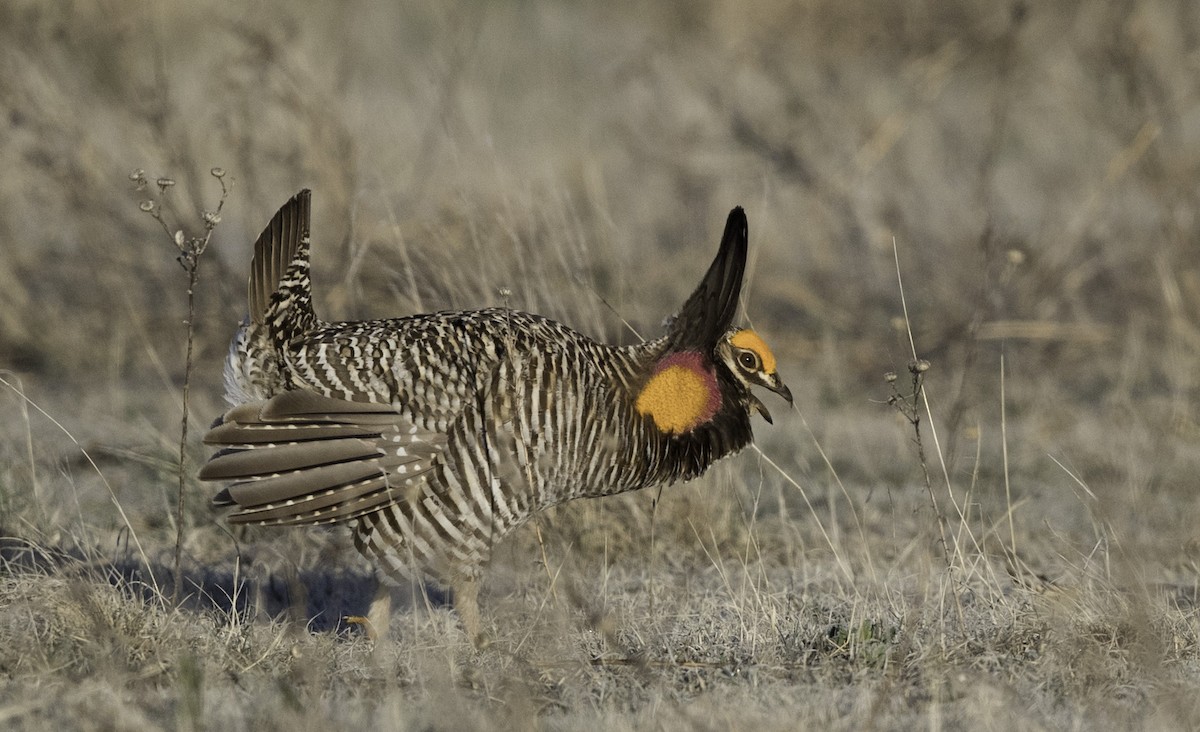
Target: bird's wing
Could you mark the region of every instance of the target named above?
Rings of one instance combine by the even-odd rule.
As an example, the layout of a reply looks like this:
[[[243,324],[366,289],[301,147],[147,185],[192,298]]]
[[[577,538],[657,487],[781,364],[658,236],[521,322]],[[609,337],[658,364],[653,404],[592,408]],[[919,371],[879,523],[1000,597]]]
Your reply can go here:
[[[267,400],[242,405],[229,410],[205,436],[204,443],[222,448],[199,472],[202,480],[233,481],[214,498],[214,506],[237,506],[229,518],[232,523],[287,525],[343,522],[411,498],[428,477],[447,441],[444,435],[422,429],[390,405],[355,402],[326,397],[304,390],[291,390]]]

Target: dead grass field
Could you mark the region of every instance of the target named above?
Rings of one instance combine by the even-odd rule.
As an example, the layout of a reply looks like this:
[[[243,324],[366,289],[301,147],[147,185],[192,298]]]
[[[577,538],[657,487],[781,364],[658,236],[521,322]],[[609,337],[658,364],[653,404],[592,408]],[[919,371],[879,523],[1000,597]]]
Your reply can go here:
[[[918,2],[490,3],[180,3],[14,0],[0,5],[0,638],[0,727],[16,729],[290,729],[1192,729],[1200,725],[1200,422],[1200,7],[1186,0],[1068,3]],[[475,651],[434,589],[397,589],[390,642],[376,644],[343,618],[364,612],[376,580],[339,533],[229,529],[206,508],[212,488],[195,482],[200,431],[221,410],[220,363],[242,311],[251,241],[279,204],[304,186],[315,189],[317,309],[328,320],[507,304],[557,317],[592,335],[621,341],[654,332],[700,277],[731,206],[745,205],[752,230],[746,313],[774,347],[799,408],[756,428],[758,444],[691,485],[559,507],[518,532],[500,550],[483,591],[491,648]],[[140,209],[129,171],[172,177],[164,215],[194,236],[221,193],[209,170],[219,166],[234,185],[201,265],[183,527],[176,526],[177,451],[185,352],[186,279],[166,234]],[[894,370],[901,398],[912,393],[897,257],[916,351],[929,362],[918,438],[882,375]],[[176,530],[182,537],[184,602],[171,603]]]

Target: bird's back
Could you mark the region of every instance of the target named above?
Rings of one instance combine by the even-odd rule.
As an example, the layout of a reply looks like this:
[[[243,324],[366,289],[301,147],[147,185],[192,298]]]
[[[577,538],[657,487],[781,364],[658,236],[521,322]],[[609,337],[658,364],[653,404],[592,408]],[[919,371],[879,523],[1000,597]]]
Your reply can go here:
[[[612,471],[595,457],[607,455],[626,468],[634,467],[628,459],[643,446],[626,442],[643,420],[634,407],[634,391],[640,374],[659,346],[658,342],[622,348],[599,343],[566,326],[541,316],[505,308],[470,311],[450,311],[404,318],[323,325],[289,344],[281,355],[288,388],[309,390],[333,399],[387,405],[420,430],[450,436],[461,430],[464,439],[477,435],[506,442],[515,439],[512,451],[489,445],[494,461],[518,460],[517,470],[537,485],[560,485],[569,481],[579,495],[592,495],[596,484],[612,478]],[[575,497],[547,489],[544,498],[562,500]]]
[[[572,498],[605,495],[675,478],[656,436],[633,406],[638,375],[660,346],[656,343],[624,348],[600,344],[555,321],[520,311],[493,309],[429,314],[397,319],[319,325],[280,348],[245,347],[257,334],[249,323],[231,349],[229,373],[272,375],[234,385],[229,397],[268,399],[298,391],[326,398],[325,407],[304,406],[308,413],[342,402],[382,409],[369,415],[389,422],[379,437],[368,437],[367,462],[379,466],[366,476],[350,474],[358,482],[381,471],[401,472],[383,482],[396,485],[410,475],[415,479],[390,492],[381,486],[353,512],[311,512],[331,502],[296,500],[340,488],[321,472],[330,461],[364,461],[360,452],[326,455],[318,466],[292,472],[291,484],[274,496],[254,499],[266,509],[244,508],[233,520],[309,523],[354,519],[362,546],[386,542],[387,566],[416,564],[442,574],[485,562],[494,542],[539,510]],[[230,478],[248,479],[247,486],[257,488],[269,467],[248,467]],[[302,427],[292,427],[300,441],[314,448],[320,440],[303,440]],[[301,418],[287,413],[275,417],[283,424]],[[398,543],[416,555],[409,558],[395,552]],[[419,454],[417,463],[386,464]],[[358,488],[341,486],[348,496]]]

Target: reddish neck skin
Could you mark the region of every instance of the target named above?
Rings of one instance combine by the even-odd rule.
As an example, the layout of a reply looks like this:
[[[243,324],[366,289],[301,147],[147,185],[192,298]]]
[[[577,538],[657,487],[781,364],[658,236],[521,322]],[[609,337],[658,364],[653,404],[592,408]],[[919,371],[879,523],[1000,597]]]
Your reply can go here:
[[[655,366],[653,373],[657,374],[667,368],[674,366],[679,366],[687,369],[700,377],[708,393],[708,398],[704,408],[696,418],[691,430],[710,421],[721,406],[721,396],[714,371],[701,353],[693,351],[685,351],[673,353],[660,360]]]

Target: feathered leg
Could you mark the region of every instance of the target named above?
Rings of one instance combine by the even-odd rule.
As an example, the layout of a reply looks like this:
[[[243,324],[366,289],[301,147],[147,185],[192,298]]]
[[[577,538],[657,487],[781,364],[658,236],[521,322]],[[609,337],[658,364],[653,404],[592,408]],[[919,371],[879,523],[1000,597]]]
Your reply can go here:
[[[466,633],[468,637],[476,647],[481,649],[487,645],[487,639],[482,630],[481,618],[478,601],[479,586],[477,577],[467,577],[453,583],[454,604]]]

